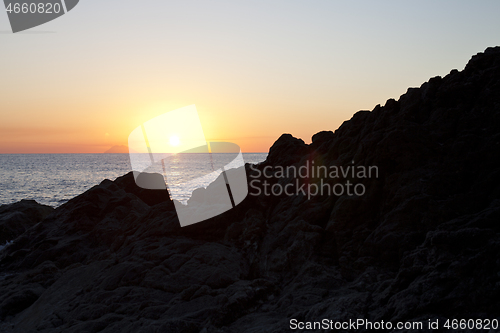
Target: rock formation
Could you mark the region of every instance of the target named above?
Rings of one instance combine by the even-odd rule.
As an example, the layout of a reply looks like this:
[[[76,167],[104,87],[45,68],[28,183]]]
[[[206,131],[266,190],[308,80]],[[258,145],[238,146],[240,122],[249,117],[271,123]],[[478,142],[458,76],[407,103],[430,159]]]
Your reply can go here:
[[[0,245],[1,245],[18,237],[28,229],[39,222],[53,211],[53,207],[42,205],[40,205],[33,200],[23,200],[13,204],[0,206]]]
[[[310,146],[286,133],[271,146],[267,160],[256,167],[246,166],[249,181],[258,179],[285,186],[294,180],[276,176],[277,166],[378,166],[378,177],[358,179],[367,191],[361,196],[316,195],[309,198],[303,195],[250,195],[234,209],[204,222],[180,228],[173,204],[165,193],[138,189],[130,173],[113,181],[107,180],[61,206],[38,223],[26,216],[26,230],[0,253],[0,331],[11,332],[289,332],[290,320],[319,321],[325,318],[335,321],[363,318],[373,321],[422,321],[451,318],[499,318],[500,314],[500,227],[500,46],[474,56],[463,71],[452,70],[447,76],[433,78],[419,88],[412,88],[397,101],[392,99],[370,111],[360,111],[334,132],[321,132],[315,135]],[[319,180],[312,177],[300,181],[312,184]],[[262,172],[265,167],[272,171],[268,179]],[[329,179],[330,185],[346,181]]]

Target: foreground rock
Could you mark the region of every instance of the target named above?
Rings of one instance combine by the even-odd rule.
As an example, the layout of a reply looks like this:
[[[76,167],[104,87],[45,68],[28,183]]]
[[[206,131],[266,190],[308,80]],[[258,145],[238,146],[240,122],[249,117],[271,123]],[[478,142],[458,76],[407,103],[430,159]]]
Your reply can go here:
[[[26,230],[39,222],[53,211],[52,207],[39,204],[33,200],[23,200],[13,204],[0,206],[0,246],[3,244],[16,238],[26,231]]]
[[[57,209],[40,223],[31,227],[0,253],[0,270],[7,275],[0,283],[0,331],[17,332],[289,332],[289,320],[316,321],[326,318],[336,321],[363,318],[373,321],[422,321],[451,318],[498,318],[500,314],[499,254],[500,180],[500,48],[492,48],[472,58],[463,72],[453,71],[444,78],[435,77],[417,89],[411,89],[397,101],[391,100],[371,111],[358,112],[335,132],[321,132],[314,136],[311,145],[285,134],[271,147],[268,160],[257,168],[247,167],[249,181],[257,180],[255,188],[263,190],[263,181],[284,186],[295,179],[279,176],[277,167],[306,166],[378,166],[378,177],[365,178],[323,179],[331,185],[348,181],[364,184],[364,196],[307,195],[251,196],[234,209],[208,221],[180,229],[173,205],[164,192],[146,192],[135,187],[131,173],[112,182],[107,180]],[[317,184],[321,179],[312,176],[300,179],[301,184]]]

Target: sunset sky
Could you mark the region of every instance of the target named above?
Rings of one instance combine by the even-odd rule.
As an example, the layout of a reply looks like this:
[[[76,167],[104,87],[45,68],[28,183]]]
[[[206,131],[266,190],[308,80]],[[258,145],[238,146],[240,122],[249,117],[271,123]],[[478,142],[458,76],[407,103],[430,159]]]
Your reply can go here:
[[[80,153],[103,152],[115,145],[126,145],[130,133],[144,122],[168,111],[195,104],[207,139],[235,142],[246,152],[265,152],[282,133],[289,133],[309,143],[312,135],[321,130],[334,130],[359,110],[369,110],[391,98],[398,98],[409,87],[419,86],[433,76],[448,74],[454,68],[461,70],[473,54],[500,43],[500,0],[466,1],[335,1],[331,0],[295,1],[214,1],[116,0],[98,1],[80,0],[79,5],[61,18],[22,33],[12,34],[4,7],[0,12],[0,153]]]

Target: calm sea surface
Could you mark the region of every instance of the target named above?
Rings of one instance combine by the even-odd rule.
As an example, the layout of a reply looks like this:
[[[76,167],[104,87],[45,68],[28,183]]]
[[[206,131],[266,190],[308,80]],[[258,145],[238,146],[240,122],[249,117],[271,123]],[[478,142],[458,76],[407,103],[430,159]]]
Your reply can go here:
[[[125,154],[0,154],[0,205],[12,203],[25,199],[33,199],[39,203],[55,207],[59,206],[105,179],[113,180],[127,173],[131,170],[129,155]],[[191,196],[191,191],[198,187],[206,187],[218,174],[214,171],[210,176],[209,172],[214,170],[207,169],[207,161],[196,157],[179,154],[173,158],[172,162],[167,164],[167,172],[176,181],[168,186],[172,195],[181,200],[186,200]],[[265,160],[267,153],[244,153],[243,158],[245,163],[258,163]],[[221,163],[226,164],[223,155],[212,154],[216,165]],[[182,186],[187,181],[191,186]]]

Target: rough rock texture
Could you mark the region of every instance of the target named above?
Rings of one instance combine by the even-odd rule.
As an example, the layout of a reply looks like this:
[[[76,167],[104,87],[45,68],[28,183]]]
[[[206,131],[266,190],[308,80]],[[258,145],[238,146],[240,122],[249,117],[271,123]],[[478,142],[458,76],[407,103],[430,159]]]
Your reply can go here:
[[[500,314],[500,236],[500,47],[496,47],[475,56],[461,73],[455,70],[443,78],[437,77],[417,88],[411,89],[397,101],[392,99],[370,111],[360,111],[336,131],[316,133],[311,145],[285,134],[272,146],[267,160],[256,168],[247,166],[249,179],[284,185],[295,180],[276,176],[267,179],[261,171],[268,166],[268,175],[277,171],[276,166],[348,166],[378,166],[379,176],[365,179],[325,179],[331,185],[349,180],[366,185],[364,196],[308,195],[250,196],[235,209],[208,221],[180,229],[172,203],[163,193],[143,191],[134,186],[131,173],[112,182],[107,180],[58,208],[54,213],[25,232],[0,253],[0,332],[289,332],[289,320],[316,321],[326,318],[337,321],[364,318],[374,321],[423,321],[450,318],[498,318]],[[320,179],[312,176],[301,183],[316,184]]]
[[[0,246],[16,238],[26,231],[26,230],[39,222],[53,211],[53,207],[38,204],[35,200],[23,200],[13,204],[0,206]]]

